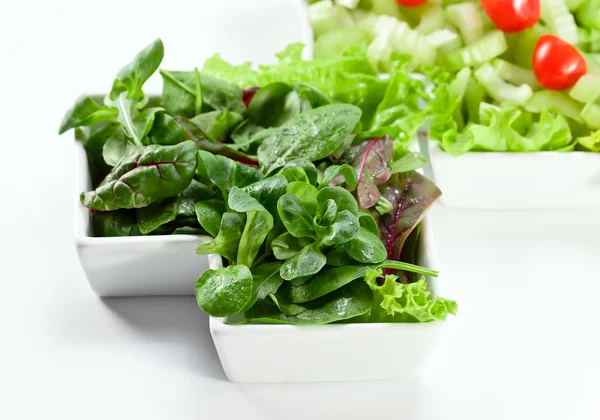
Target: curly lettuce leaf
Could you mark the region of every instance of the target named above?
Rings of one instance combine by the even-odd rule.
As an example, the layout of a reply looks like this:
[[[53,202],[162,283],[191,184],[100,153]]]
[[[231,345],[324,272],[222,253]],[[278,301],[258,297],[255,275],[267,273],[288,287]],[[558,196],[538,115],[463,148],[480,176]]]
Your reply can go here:
[[[428,289],[425,277],[414,283],[408,284],[402,284],[397,281],[398,277],[394,275],[387,275],[383,277],[382,269],[369,269],[365,275],[365,280],[373,292],[373,304],[367,319],[371,322],[418,322],[441,321],[445,320],[449,314],[456,315],[458,306],[455,301],[439,297],[434,299],[431,298],[431,293]],[[384,277],[384,281],[381,286],[377,280]]]

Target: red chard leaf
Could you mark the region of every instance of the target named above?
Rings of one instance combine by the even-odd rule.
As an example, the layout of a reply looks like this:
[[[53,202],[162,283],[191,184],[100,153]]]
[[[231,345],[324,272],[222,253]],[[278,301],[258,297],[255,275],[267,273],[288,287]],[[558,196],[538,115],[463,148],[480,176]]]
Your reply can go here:
[[[383,137],[379,137],[367,140],[352,147],[344,153],[343,159],[356,169],[358,182],[356,191],[358,204],[362,208],[368,208],[372,207],[379,201],[380,195],[378,185],[385,183],[390,179],[390,173],[388,165],[393,153],[393,140],[388,134]]]

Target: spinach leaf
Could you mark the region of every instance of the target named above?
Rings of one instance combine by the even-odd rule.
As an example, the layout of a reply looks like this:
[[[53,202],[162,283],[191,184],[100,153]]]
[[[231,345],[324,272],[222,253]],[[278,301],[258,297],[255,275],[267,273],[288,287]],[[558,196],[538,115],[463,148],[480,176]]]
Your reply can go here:
[[[93,100],[87,96],[80,96],[75,103],[67,112],[61,123],[59,130],[59,134],[62,134],[70,129],[83,126],[92,126],[102,121],[117,122],[118,110],[108,107],[103,107],[99,105]]]
[[[118,114],[117,121],[121,124],[126,135],[136,145],[140,146],[144,144],[144,140],[152,128],[156,113],[164,109],[159,107],[152,108],[148,108],[142,111],[137,110],[137,103],[127,97],[127,92],[123,92],[113,101],[109,101],[110,105],[118,110]]]
[[[235,85],[203,73],[160,70],[163,80],[163,103],[169,114],[191,118],[197,115],[197,98],[201,96],[202,111],[219,110],[225,109],[242,114],[247,110],[243,102],[241,89]],[[197,78],[201,81],[198,85]]]
[[[290,183],[298,181],[304,183],[310,183],[309,179],[306,173],[303,168],[297,167],[293,167],[284,170],[279,173],[284,176]]]
[[[248,106],[247,112],[252,121],[261,126],[266,127],[271,127],[281,125],[285,113],[286,101],[292,89],[289,85],[279,82],[274,82],[260,88],[255,94]]]
[[[306,210],[299,198],[292,194],[289,193],[282,196],[279,200],[277,205],[279,215],[288,232],[295,237],[300,238],[316,238],[313,225],[313,218],[310,213]]]
[[[231,112],[226,109],[215,111],[200,114],[189,120],[191,122],[198,126],[202,132],[206,134],[209,139],[215,141],[222,141],[226,139],[235,128],[238,125],[243,121],[242,115],[236,112]]]
[[[240,312],[248,302],[252,295],[252,289],[253,277],[248,267],[241,265],[232,265],[227,267],[223,267],[216,270],[207,270],[198,278],[195,288],[197,302],[200,308],[211,316],[222,317],[233,315]]]
[[[296,83],[293,87],[298,96],[303,103],[302,108],[304,109],[308,109],[321,107],[332,103],[331,99],[326,96],[323,92],[311,85],[304,83]]]
[[[138,100],[143,98],[142,86],[158,68],[164,56],[164,47],[161,40],[157,39],[152,43],[137,54],[133,61],[118,72],[117,79],[120,83],[128,92],[128,98]],[[111,97],[113,100],[116,96],[111,93]]]
[[[352,194],[343,188],[339,187],[327,187],[320,190],[318,194],[317,201],[320,203],[324,203],[330,199],[336,203],[338,212],[345,210],[351,211],[350,212],[358,217],[358,205],[356,200]]]
[[[341,165],[333,165],[326,168],[323,174],[323,178],[319,184],[319,189],[330,186],[330,184],[340,185],[344,180],[351,192],[356,189],[357,185],[357,178],[355,170],[351,166],[347,164]]]
[[[360,228],[356,234],[345,244],[346,251],[349,256],[356,261],[363,263],[376,263],[383,262],[388,255],[385,247],[377,235],[368,231],[364,228]]]
[[[167,198],[143,208],[138,209],[138,224],[141,233],[145,235],[151,233],[161,226],[174,220],[175,220],[178,214],[179,204],[179,197],[174,197],[170,198]]]
[[[270,172],[297,158],[304,158],[310,161],[315,161],[326,157],[338,147],[354,129],[361,116],[360,109],[351,105],[343,104],[332,104],[300,114],[271,132],[270,136],[265,138],[258,149],[258,158],[261,166],[266,172]]]
[[[216,199],[209,200],[201,201],[195,204],[195,211],[200,224],[211,236],[216,237],[219,231],[221,222],[222,216],[226,211],[226,205],[222,200]]]
[[[293,257],[306,247],[312,244],[313,240],[306,238],[297,238],[286,232],[274,239],[271,244],[274,256],[279,260],[286,260]]]
[[[318,206],[317,198],[318,192],[317,188],[310,184],[306,182],[295,181],[288,183],[287,188],[287,192],[297,197],[300,201],[306,210],[311,214],[316,214]]]
[[[197,150],[193,142],[188,141],[172,146],[166,146],[150,145],[136,155],[131,155],[121,161],[109,174],[96,190],[81,194],[81,201],[86,207],[98,210],[115,210],[121,208],[136,208],[145,207],[160,198],[175,196],[184,190],[190,183],[194,175],[197,164]]]
[[[315,166],[311,161],[304,159],[296,159],[289,161],[281,170],[281,174],[291,168],[301,168],[305,174],[307,178],[307,182],[313,185],[317,185],[318,179],[318,172]]]
[[[261,204],[276,218],[278,218],[277,207],[277,203],[281,196],[285,194],[288,183],[284,176],[280,175],[275,176],[263,179],[246,186],[242,187],[242,190],[254,198]]]
[[[279,271],[282,263],[278,262],[270,263],[264,264],[252,270],[253,281],[252,288],[252,295],[242,312],[244,312],[252,307],[258,300],[263,299],[269,295],[269,294],[276,293],[284,280],[280,276]]]
[[[353,282],[338,290],[315,302],[312,306],[307,306],[307,310],[293,316],[282,314],[276,305],[256,305],[246,312],[245,316],[249,322],[266,323],[281,323],[303,325],[320,325],[350,319],[363,315],[369,311],[374,296],[365,282]]]
[[[348,210],[343,210],[336,215],[332,224],[326,229],[324,237],[320,241],[322,245],[329,246],[341,245],[351,240],[356,236],[360,226],[358,218]],[[377,236],[373,234],[373,236],[380,242]],[[385,249],[381,243],[381,246],[385,252]],[[378,261],[368,261],[371,262],[380,262]]]
[[[251,184],[261,179],[262,175],[257,170],[246,165],[241,164],[226,157],[219,156],[202,150],[198,152],[198,173],[202,176],[209,179],[213,183],[221,190],[224,198],[228,196],[229,192],[234,186],[243,187]]]
[[[268,296],[275,304],[281,312],[282,314],[291,316],[295,316],[307,310],[307,308],[293,303],[288,300],[281,294],[276,294],[271,293]]]
[[[122,159],[133,154],[137,154],[142,150],[142,146],[137,145],[130,141],[125,135],[123,129],[119,126],[112,136],[104,143],[102,154],[104,161],[109,165],[113,167],[117,165]]]
[[[286,289],[286,296],[294,303],[303,303],[312,301],[344,286],[353,281],[363,277],[368,270],[373,269],[373,265],[353,265],[324,269],[314,276],[306,283],[300,286],[292,286]]]
[[[141,234],[136,222],[136,214],[134,210],[121,210],[106,212],[97,211],[92,214],[92,223],[95,236],[102,237],[136,236]]]
[[[379,229],[377,223],[373,217],[369,213],[361,212],[359,214],[359,222],[361,227],[365,229],[365,230],[378,236],[379,236]]]
[[[241,218],[237,213],[227,212],[222,215],[219,231],[214,240],[207,243],[196,245],[196,252],[198,255],[217,254],[226,258],[231,264],[235,264],[242,234],[243,222]]]
[[[336,248],[332,251],[327,254],[327,265],[335,267],[338,267],[346,265],[353,265],[357,262],[349,257],[344,246],[343,245]]]
[[[157,112],[154,121],[152,128],[148,134],[147,140],[149,144],[172,145],[181,141],[182,134],[182,129],[175,119],[165,112]]]
[[[293,257],[285,261],[280,270],[281,276],[284,280],[292,280],[299,277],[311,276],[317,273],[325,266],[327,259],[324,254],[320,251],[318,243],[311,244],[303,249]]]
[[[274,224],[272,215],[254,198],[251,195],[237,187],[233,187],[230,192],[228,202],[229,207],[234,210],[241,213],[247,213],[246,224],[240,240],[237,258],[237,262],[251,268],[260,248]]]
[[[83,145],[87,155],[92,183],[92,185],[98,185],[105,176],[110,172],[111,168],[102,156],[104,146],[118,131],[118,125],[111,124],[100,128],[94,131],[84,140]]]

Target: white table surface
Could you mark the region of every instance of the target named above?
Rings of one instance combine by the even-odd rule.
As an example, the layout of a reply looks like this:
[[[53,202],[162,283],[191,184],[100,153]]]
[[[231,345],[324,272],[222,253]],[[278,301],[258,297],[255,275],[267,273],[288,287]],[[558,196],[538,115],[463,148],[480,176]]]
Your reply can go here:
[[[424,377],[420,380],[358,383],[286,385],[237,385],[226,381],[208,331],[207,318],[196,306],[194,298],[99,299],[89,288],[75,254],[72,233],[74,151],[70,135],[59,139],[56,133],[62,114],[80,92],[107,90],[115,73],[137,50],[159,34],[166,41],[165,67],[187,67],[199,64],[216,46],[237,61],[251,52],[234,43],[237,25],[224,32],[218,14],[236,7],[233,3],[259,5],[258,0],[139,2],[115,1],[0,1],[0,143],[3,157],[0,166],[0,283],[0,419],[58,418],[63,419],[338,419],[600,419],[599,304],[600,281],[600,219],[597,212],[469,212],[437,208],[434,214],[444,295],[460,301],[459,316],[447,323],[447,332]],[[287,41],[283,38],[268,38],[274,43]],[[244,31],[262,29],[245,25]]]

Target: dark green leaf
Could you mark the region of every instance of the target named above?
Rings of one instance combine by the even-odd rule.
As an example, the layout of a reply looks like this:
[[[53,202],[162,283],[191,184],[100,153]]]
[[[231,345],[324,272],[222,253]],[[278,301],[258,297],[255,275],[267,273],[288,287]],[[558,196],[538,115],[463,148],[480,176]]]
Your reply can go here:
[[[357,262],[350,258],[347,253],[344,245],[338,247],[334,250],[327,254],[327,264],[331,266],[337,267],[347,265],[353,265]]]
[[[243,120],[242,115],[236,112],[231,112],[226,109],[215,111],[200,114],[189,120],[197,125],[208,137],[210,140],[217,141],[221,141],[229,136],[237,125],[239,125]]]
[[[158,39],[138,53],[132,62],[119,71],[117,78],[128,92],[128,97],[132,99],[141,99],[144,95],[142,91],[142,86],[159,67],[164,55],[164,48],[162,40]],[[111,99],[117,98],[111,94]]]
[[[96,190],[81,194],[81,201],[87,207],[99,210],[115,210],[121,208],[140,208],[148,205],[160,198],[175,196],[187,188],[193,178],[197,164],[197,150],[193,142],[188,141],[172,146],[162,146],[154,145],[148,146],[137,155],[131,155],[120,162],[110,173]]]
[[[171,197],[152,204],[151,205],[137,210],[139,228],[142,234],[146,235],[154,231],[159,227],[176,219],[179,207],[179,197]]]
[[[348,188],[352,191],[356,189],[357,183],[357,177],[354,168],[347,164],[341,165],[333,165],[326,168],[324,172],[323,177],[320,183],[318,188],[321,189],[328,186],[333,183],[338,185],[345,181]]]
[[[343,104],[332,104],[303,113],[288,121],[280,127],[274,130],[269,137],[264,140],[258,150],[258,156],[261,166],[268,172],[283,166],[292,160],[298,158],[304,158],[310,161],[315,161],[326,157],[337,148],[352,131],[360,118],[361,110],[351,105]]]
[[[84,142],[83,145],[87,155],[90,172],[92,180],[92,185],[98,185],[105,176],[109,173],[111,168],[105,161],[103,157],[103,148],[107,141],[121,129],[116,125],[112,124],[103,127],[91,133]]]
[[[301,168],[308,178],[308,182],[312,185],[317,185],[318,179],[318,172],[315,166],[311,161],[304,159],[295,159],[290,161],[282,168],[281,172],[285,171],[292,168]]]
[[[327,187],[320,190],[316,200],[321,204],[325,203],[329,198],[336,202],[338,212],[345,210],[351,211],[350,212],[358,217],[358,205],[353,195],[349,192],[343,188],[339,187]]]
[[[313,218],[310,213],[307,212],[299,198],[292,194],[285,194],[278,200],[278,212],[287,230],[294,236],[298,238],[307,237],[316,238],[313,225]]]
[[[377,223],[373,217],[368,213],[363,212],[359,212],[359,220],[360,226],[369,232],[375,234],[375,235],[379,235],[379,229]]]
[[[217,254],[226,258],[231,264],[235,264],[237,258],[238,248],[242,234],[243,222],[240,216],[235,213],[227,212],[223,214],[220,225],[219,231],[214,240],[204,244],[200,244],[196,246],[196,251],[198,255]]]
[[[294,90],[302,101],[306,101],[309,106],[303,104],[303,108],[316,108],[324,106],[332,103],[331,99],[326,96],[323,92],[312,86],[304,83],[296,83],[294,86]]]
[[[250,309],[258,300],[263,299],[272,293],[276,293],[284,280],[280,276],[279,271],[282,263],[278,262],[261,265],[252,270],[253,281],[251,298],[246,305],[243,311]]]
[[[67,112],[61,123],[59,130],[59,134],[62,134],[70,129],[83,126],[91,126],[103,121],[116,122],[118,114],[118,110],[107,107],[102,107],[87,96],[80,96],[75,103]]]
[[[284,176],[280,175],[266,178],[253,183],[242,188],[242,190],[254,198],[268,210],[273,216],[277,216],[277,203],[280,197],[286,193],[287,185],[287,181]]]
[[[281,294],[276,294],[272,293],[268,295],[284,315],[293,316],[299,315],[301,313],[307,310],[307,308],[296,304],[292,303]]]
[[[243,164],[241,164],[223,156],[214,155],[211,153],[199,150],[198,167],[198,171],[200,175],[206,177],[222,191],[224,197],[227,197],[228,193],[234,186],[243,187],[251,184],[261,179],[261,174],[255,169]]]
[[[287,186],[287,192],[297,197],[300,201],[309,214],[316,214],[318,205],[317,200],[318,191],[316,187],[312,185],[305,182],[300,182],[296,181],[294,182],[290,182]]]
[[[314,241],[308,238],[297,238],[286,232],[274,239],[271,244],[274,256],[280,260],[286,260],[293,257]]]
[[[212,200],[207,200],[196,203],[195,207],[195,211],[197,215],[197,218],[200,224],[211,236],[216,237],[219,231],[221,222],[222,215],[226,212],[226,207],[224,201],[217,199],[210,199]]]
[[[136,214],[134,210],[116,210],[118,211],[102,212],[94,212],[92,216],[94,232],[95,236],[102,237],[137,236],[141,234],[136,222]]]
[[[325,236],[321,240],[321,244],[328,246],[341,245],[351,240],[356,234],[359,229],[359,221],[357,217],[348,210],[344,210],[336,214],[334,221],[325,231]]]
[[[197,302],[200,308],[211,316],[220,317],[230,316],[240,312],[251,298],[253,278],[249,269],[243,265],[231,265],[233,266],[223,267],[216,270],[206,270],[198,279],[195,287]]]
[[[178,143],[181,139],[182,135],[182,131],[181,127],[174,118],[164,112],[160,112],[156,114],[152,128],[148,134],[148,140],[150,144],[172,145]]]
[[[350,257],[356,261],[363,263],[379,263],[384,261],[388,255],[385,247],[378,236],[361,227],[356,234],[350,241],[346,243],[346,251]]]
[[[143,147],[135,144],[124,134],[122,127],[119,126],[118,128],[113,134],[104,144],[102,154],[104,161],[109,165],[113,167],[115,166],[124,158],[131,155],[140,153]]]
[[[248,106],[247,112],[249,117],[257,124],[264,127],[271,127],[281,125],[288,96],[292,89],[289,85],[279,82],[275,82],[261,87],[256,93]]]
[[[314,276],[307,282],[300,286],[291,286],[287,291],[289,299],[294,303],[302,303],[312,301],[342,287],[351,282],[363,277],[368,270],[374,267],[371,265],[360,266],[354,265],[352,266],[346,266],[324,269]]]
[[[318,244],[315,243],[306,247],[293,257],[287,260],[282,266],[280,272],[283,279],[288,280],[292,280],[299,277],[303,277],[313,275],[319,272],[326,265],[326,257],[320,250]]]
[[[122,92],[115,100],[110,102],[110,105],[118,110],[118,115],[117,120],[122,126],[125,133],[131,140],[135,144],[140,146],[146,143],[145,138],[152,128],[157,111],[163,111],[163,108],[158,107],[150,108],[140,111],[137,108],[137,103],[133,100],[128,98],[126,92]]]

